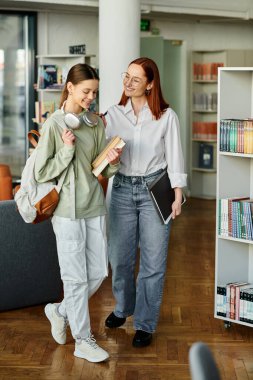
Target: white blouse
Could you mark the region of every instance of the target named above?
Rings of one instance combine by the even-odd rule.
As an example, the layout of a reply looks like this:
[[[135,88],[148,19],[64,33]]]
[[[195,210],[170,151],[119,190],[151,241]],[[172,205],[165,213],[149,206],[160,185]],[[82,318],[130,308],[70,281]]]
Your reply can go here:
[[[110,139],[118,134],[126,143],[121,156],[121,164],[120,173],[127,176],[142,176],[150,174],[162,168],[167,168],[172,188],[179,187],[181,188],[186,186],[186,182],[187,174],[184,173],[184,162],[181,145],[179,123],[176,113],[169,107],[159,120],[154,119],[147,103],[144,106],[139,114],[138,118],[135,116],[130,99],[125,106],[115,105],[109,108],[105,117],[107,122],[106,131],[107,138]]]

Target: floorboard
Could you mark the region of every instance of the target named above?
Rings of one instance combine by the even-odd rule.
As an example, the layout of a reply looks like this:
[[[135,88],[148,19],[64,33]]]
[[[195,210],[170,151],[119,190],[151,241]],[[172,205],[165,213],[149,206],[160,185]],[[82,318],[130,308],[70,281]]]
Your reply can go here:
[[[66,346],[58,346],[51,337],[49,324],[43,313],[44,305],[9,311],[0,313],[0,380],[35,380],[39,379],[56,380],[190,380],[188,353],[193,342],[200,341],[207,343],[213,353],[223,380],[253,380],[253,329],[235,324],[226,330],[223,321],[214,318],[214,268],[215,246],[215,201],[189,199],[184,207],[182,216],[173,222],[169,247],[168,266],[159,325],[151,346],[141,349],[133,348],[131,344],[134,333],[132,326],[132,318],[128,318],[125,325],[115,331],[104,328],[104,320],[113,309],[114,302],[111,289],[111,277],[107,278],[90,302],[90,311],[93,331],[99,344],[110,352],[110,360],[105,363],[95,364],[73,357],[74,343],[69,331]]]

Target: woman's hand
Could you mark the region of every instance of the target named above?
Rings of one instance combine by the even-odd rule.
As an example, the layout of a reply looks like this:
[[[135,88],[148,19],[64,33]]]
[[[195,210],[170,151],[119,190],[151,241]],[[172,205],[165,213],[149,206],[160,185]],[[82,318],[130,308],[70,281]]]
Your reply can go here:
[[[107,124],[106,120],[105,115],[106,114],[99,114],[99,115],[101,118],[103,122],[104,126],[105,128]]]
[[[172,219],[174,219],[181,214],[181,210],[182,198],[182,192],[181,188],[176,188],[174,189],[175,193],[175,200],[172,205]]]
[[[63,131],[62,135],[62,139],[64,143],[65,144],[71,146],[73,146],[75,142],[76,138],[73,132],[70,130],[66,128]]]
[[[122,154],[122,149],[118,148],[114,149],[111,149],[107,154],[107,158],[110,164],[115,165],[119,163],[121,154]]]

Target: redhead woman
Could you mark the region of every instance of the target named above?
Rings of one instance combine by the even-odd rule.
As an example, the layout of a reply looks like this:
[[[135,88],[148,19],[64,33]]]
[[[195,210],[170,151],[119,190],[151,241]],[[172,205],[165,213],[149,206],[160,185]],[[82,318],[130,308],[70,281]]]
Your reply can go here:
[[[115,307],[104,323],[108,328],[117,328],[124,324],[127,317],[133,316],[133,326],[135,330],[133,341],[133,347],[143,347],[150,344],[157,326],[162,298],[168,252],[168,246],[171,223],[164,224],[159,217],[148,190],[148,185],[158,177],[162,172],[167,171],[172,187],[175,192],[175,200],[172,206],[172,220],[181,214],[182,188],[186,186],[186,175],[184,171],[184,163],[181,145],[179,120],[176,114],[164,99],[161,89],[159,72],[157,66],[153,60],[143,57],[132,61],[122,75],[123,81],[123,93],[118,105],[109,108],[106,117],[106,132],[108,139],[118,134],[122,137],[126,144],[120,159],[121,165],[119,172],[115,175],[113,181],[109,214],[109,259],[112,270],[112,287],[115,300]],[[137,278],[135,278],[138,246],[140,250],[140,257]]]

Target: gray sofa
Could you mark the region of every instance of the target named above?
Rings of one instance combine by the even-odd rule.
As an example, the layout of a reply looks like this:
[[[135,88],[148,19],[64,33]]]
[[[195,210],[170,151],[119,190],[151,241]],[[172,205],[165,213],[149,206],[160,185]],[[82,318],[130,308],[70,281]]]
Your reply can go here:
[[[8,201],[0,201],[0,311],[18,308],[55,301],[60,299],[62,295],[62,283],[60,277],[55,237],[50,220],[34,225],[25,223],[19,214],[16,208],[16,204],[14,200]]]

